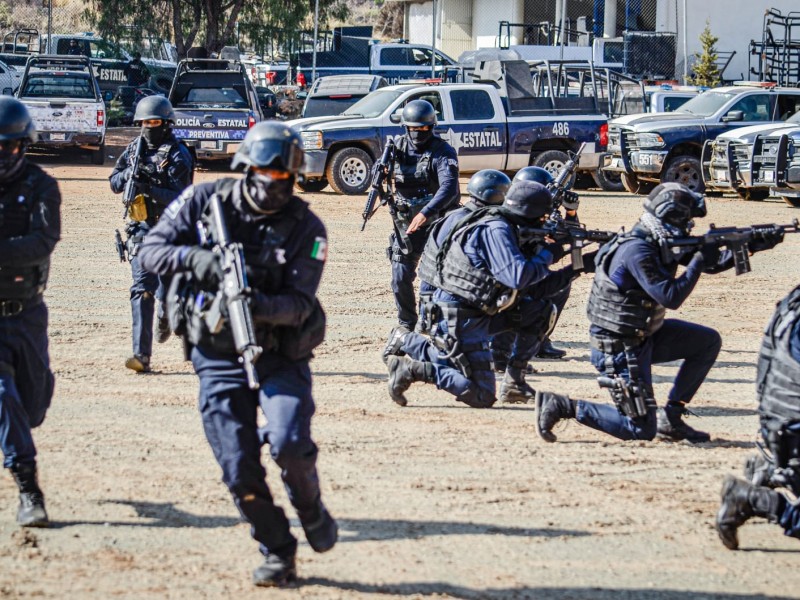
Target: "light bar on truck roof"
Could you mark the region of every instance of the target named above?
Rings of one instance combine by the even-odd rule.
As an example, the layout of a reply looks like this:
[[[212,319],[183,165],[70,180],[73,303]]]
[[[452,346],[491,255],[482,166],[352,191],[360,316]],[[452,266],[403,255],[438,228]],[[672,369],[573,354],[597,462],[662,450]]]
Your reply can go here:
[[[766,88],[772,88],[777,87],[777,83],[773,82],[766,82],[744,81],[737,81],[732,83],[735,86],[755,87]]]
[[[416,84],[437,85],[442,83],[442,78],[419,78],[417,79],[402,79],[397,82],[400,84]]]

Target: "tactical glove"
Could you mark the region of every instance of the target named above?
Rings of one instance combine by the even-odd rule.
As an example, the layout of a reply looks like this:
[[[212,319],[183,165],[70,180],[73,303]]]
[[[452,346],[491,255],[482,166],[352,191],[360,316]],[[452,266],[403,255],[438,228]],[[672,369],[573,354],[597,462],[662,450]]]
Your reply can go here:
[[[223,273],[218,254],[206,249],[195,247],[190,250],[184,258],[183,264],[203,286],[208,289],[214,289],[218,288],[223,278]]]
[[[596,263],[595,263],[598,252],[598,249],[583,255],[583,261],[584,265],[583,270],[584,273],[596,273]]]
[[[720,258],[720,250],[715,244],[705,244],[697,251],[696,255],[700,255],[706,267],[710,267],[717,264]]]

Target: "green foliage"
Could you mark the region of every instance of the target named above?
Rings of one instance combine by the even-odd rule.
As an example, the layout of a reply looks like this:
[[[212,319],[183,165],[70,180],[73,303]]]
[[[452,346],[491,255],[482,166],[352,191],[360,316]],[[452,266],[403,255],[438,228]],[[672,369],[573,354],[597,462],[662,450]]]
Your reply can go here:
[[[120,123],[125,114],[125,111],[121,101],[115,98],[110,101],[106,106],[106,120],[109,126],[113,126]]]
[[[700,36],[700,40],[703,52],[694,54],[695,57],[694,72],[693,76],[689,78],[693,85],[712,87],[719,85],[720,81],[720,73],[716,63],[718,59],[717,51],[715,45],[718,42],[719,38],[711,33],[709,21],[707,20],[706,25]]]

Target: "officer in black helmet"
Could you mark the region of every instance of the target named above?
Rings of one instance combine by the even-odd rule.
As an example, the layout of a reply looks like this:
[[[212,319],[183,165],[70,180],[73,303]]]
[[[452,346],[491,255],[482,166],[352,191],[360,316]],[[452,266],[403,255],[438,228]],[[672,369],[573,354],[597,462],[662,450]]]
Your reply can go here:
[[[639,221],[629,233],[619,235],[601,248],[596,260],[596,273],[586,309],[590,323],[591,361],[600,374],[599,383],[609,388],[616,407],[579,400],[547,392],[537,392],[537,431],[548,443],[557,440],[551,430],[559,420],[572,418],[583,424],[624,440],[651,440],[658,434],[665,438],[696,443],[709,441],[709,434],[692,428],[683,420],[687,407],[715,361],[721,346],[720,334],[712,328],[676,319],[665,319],[666,309],[678,309],[689,296],[702,273],[717,273],[733,267],[733,257],[728,249],[721,253],[713,244],[677,260],[666,244],[667,238],[687,236],[693,225],[693,219],[707,215],[704,198],[678,183],[666,183],[656,187],[644,202],[645,211]],[[665,406],[657,409],[652,388],[651,364],[683,360]],[[781,240],[768,240],[761,246],[751,246],[752,251],[766,249]],[[685,264],[686,270],[677,277],[678,264]]]
[[[430,224],[451,209],[457,206],[460,196],[458,181],[458,164],[457,153],[450,145],[435,134],[436,114],[433,106],[425,100],[413,100],[404,107],[401,121],[406,133],[397,146],[393,171],[398,211],[398,226],[408,234],[411,251],[404,255],[393,233],[387,251],[392,263],[392,288],[397,308],[399,326],[409,331],[415,328],[418,318],[413,284],[417,268],[428,234]]]
[[[495,403],[495,378],[492,372],[488,339],[496,332],[514,328],[529,336],[540,336],[549,323],[549,315],[543,316],[540,304],[518,299],[522,290],[551,276],[553,286],[563,286],[574,274],[570,266],[555,274],[548,271],[554,255],[544,247],[532,256],[526,256],[520,249],[518,227],[539,227],[552,209],[552,197],[543,185],[532,182],[520,182],[510,187],[501,206],[491,206],[474,212],[457,223],[439,244],[436,230],[428,241],[422,261],[421,278],[435,285],[432,311],[437,317],[429,339],[417,333],[405,334],[400,350],[406,355],[388,357],[390,397],[401,406],[408,404],[404,392],[416,381],[432,383],[456,396],[457,400],[475,408],[489,408]]]
[[[145,268],[161,275],[179,274],[190,282],[180,297],[192,298],[192,302],[173,304],[170,292],[170,312],[176,311],[185,325],[184,340],[190,344],[191,360],[200,379],[199,406],[206,435],[223,473],[223,477],[243,518],[247,521],[265,559],[253,574],[253,582],[261,586],[281,586],[294,582],[297,544],[284,510],[274,504],[260,459],[261,446],[268,442],[273,460],[278,464],[290,500],[314,552],[326,552],[337,542],[337,524],[322,503],[316,466],[317,448],[310,434],[311,419],[315,411],[309,363],[312,349],[322,340],[326,319],[316,296],[326,258],[327,236],[323,222],[291,191],[304,160],[301,138],[284,124],[272,121],[259,123],[249,130],[233,160],[232,168],[245,167],[244,179],[227,178],[187,188],[167,209],[163,218],[145,239],[140,255]],[[216,333],[209,331],[201,315],[219,291],[222,274],[219,255],[198,239],[198,223],[206,222],[209,200],[215,193],[219,196],[231,240],[242,244],[256,338],[263,351],[256,364],[260,389],[250,389],[228,325]],[[256,410],[260,407],[266,417],[266,427],[259,428]],[[176,289],[180,280],[176,277],[170,290]]]
[[[131,142],[119,158],[109,178],[112,191],[117,194],[122,193],[132,178],[136,188],[136,200],[126,210],[127,257],[131,266],[133,281],[130,292],[133,325],[132,330],[133,355],[126,359],[125,366],[138,373],[149,372],[152,352],[154,313],[157,309],[156,339],[160,343],[166,341],[171,333],[164,307],[165,281],[142,268],[138,253],[144,237],[159,220],[165,208],[191,183],[193,176],[193,158],[187,147],[173,136],[171,128],[175,120],[175,113],[169,100],[161,96],[148,96],[137,104],[134,117],[135,124],[141,126],[141,135]],[[141,152],[137,173],[133,169],[136,152]]]
[[[0,448],[3,453],[4,467],[9,469],[21,492],[17,520],[20,525],[30,527],[45,527],[49,525],[42,492],[37,481],[36,449],[31,430],[43,422],[53,394],[54,378],[49,365],[47,325],[48,311],[42,297],[48,280],[51,253],[60,238],[60,194],[56,181],[26,158],[26,148],[38,138],[27,108],[19,100],[0,96]]]

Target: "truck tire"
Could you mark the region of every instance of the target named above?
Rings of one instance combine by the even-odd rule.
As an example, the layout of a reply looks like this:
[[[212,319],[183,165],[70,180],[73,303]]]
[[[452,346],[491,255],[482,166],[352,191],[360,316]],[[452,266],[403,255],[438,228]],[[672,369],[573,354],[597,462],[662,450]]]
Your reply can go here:
[[[603,190],[609,192],[620,192],[625,189],[619,173],[614,171],[605,171],[599,168],[591,173],[596,184]]]
[[[103,165],[105,161],[105,145],[101,144],[98,150],[94,150],[90,151],[91,163],[94,165]]]
[[[363,149],[352,147],[347,147],[336,152],[330,160],[326,168],[326,178],[330,185],[338,193],[346,195],[359,195],[365,193],[371,184],[371,172],[373,165],[373,159]]]
[[[684,185],[694,192],[703,193],[705,190],[705,184],[702,177],[702,171],[700,161],[698,158],[688,155],[680,155],[671,159],[667,165],[661,178],[661,183],[676,182]]]
[[[555,178],[566,163],[570,160],[568,155],[564,152],[556,150],[548,150],[537,155],[533,161],[532,166],[537,166],[545,169]],[[574,173],[565,183],[565,188],[570,189],[574,185],[576,177]]]
[[[640,181],[636,175],[624,172],[620,172],[620,179],[624,189],[631,193],[639,195],[647,195],[657,185],[648,181]]]
[[[760,188],[740,188],[735,191],[739,197],[744,200],[755,201],[761,201],[766,200],[769,196],[769,190]]]
[[[782,198],[787,205],[794,208],[800,208],[800,197],[795,197],[783,196]]]
[[[321,191],[328,186],[328,181],[324,178],[319,178],[317,179],[305,179],[301,181],[296,181],[295,184],[299,189],[305,192],[312,193],[316,193]]]

